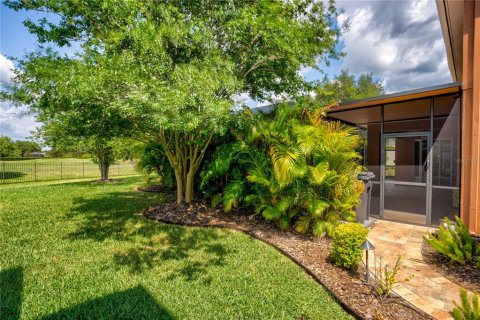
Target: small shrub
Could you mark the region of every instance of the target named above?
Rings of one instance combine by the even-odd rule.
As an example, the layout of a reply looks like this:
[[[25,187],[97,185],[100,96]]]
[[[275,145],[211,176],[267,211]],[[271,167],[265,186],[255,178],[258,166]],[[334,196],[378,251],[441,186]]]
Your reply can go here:
[[[460,294],[461,302],[461,306],[454,302],[456,306],[450,313],[455,320],[480,320],[480,300],[477,294],[474,294],[470,300],[467,292],[465,289],[461,289]]]
[[[391,293],[394,285],[402,281],[409,281],[414,276],[411,275],[402,280],[398,280],[398,273],[400,270],[403,260],[401,255],[398,255],[395,263],[393,267],[391,267],[387,264],[384,264],[382,255],[375,255],[375,272],[374,276],[375,284],[375,290],[378,296],[383,297],[388,297]]]
[[[337,265],[350,269],[354,269],[358,267],[358,265],[362,259],[363,251],[359,246],[367,239],[368,230],[362,225],[358,223],[344,223],[337,226],[333,234],[333,244],[332,257]]]
[[[453,261],[463,265],[467,262],[472,262],[480,256],[480,245],[476,239],[469,232],[459,217],[455,217],[456,223],[451,221],[447,218],[445,218],[443,223],[439,228],[435,236],[429,233],[423,239],[431,246],[443,255]]]

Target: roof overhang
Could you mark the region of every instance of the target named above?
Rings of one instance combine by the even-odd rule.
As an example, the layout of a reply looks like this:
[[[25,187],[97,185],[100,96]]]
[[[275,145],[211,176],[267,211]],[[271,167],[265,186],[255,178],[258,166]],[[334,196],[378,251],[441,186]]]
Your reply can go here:
[[[336,119],[351,124],[355,125],[367,123],[373,118],[377,118],[379,116],[373,111],[373,107],[378,107],[382,105],[395,104],[395,108],[409,105],[409,108],[404,109],[404,112],[411,112],[415,111],[415,101],[424,100],[428,98],[445,96],[449,95],[453,95],[461,91],[461,83],[457,82],[447,84],[412,90],[353,101],[343,103],[329,106],[327,112],[327,116],[331,119]],[[371,121],[372,123],[379,119]]]
[[[463,75],[463,24],[464,0],[436,0],[437,8],[439,14],[439,18],[444,39],[448,63],[451,74],[454,81],[462,81]]]

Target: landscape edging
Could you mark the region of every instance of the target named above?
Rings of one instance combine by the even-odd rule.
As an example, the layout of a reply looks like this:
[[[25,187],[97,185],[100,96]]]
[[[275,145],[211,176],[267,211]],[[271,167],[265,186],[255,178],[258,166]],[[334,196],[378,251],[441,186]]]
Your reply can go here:
[[[267,240],[257,236],[257,235],[245,229],[222,224],[203,224],[181,223],[176,223],[160,219],[153,220],[167,224],[179,226],[190,227],[220,228],[228,229],[244,233],[257,240],[259,240],[269,245],[291,260],[300,267],[311,277],[331,294],[339,303],[344,310],[351,315],[358,319],[362,320],[366,320],[366,318],[359,314],[344,301],[344,299],[338,296],[328,288],[326,284],[307,267],[287,252],[281,248]]]

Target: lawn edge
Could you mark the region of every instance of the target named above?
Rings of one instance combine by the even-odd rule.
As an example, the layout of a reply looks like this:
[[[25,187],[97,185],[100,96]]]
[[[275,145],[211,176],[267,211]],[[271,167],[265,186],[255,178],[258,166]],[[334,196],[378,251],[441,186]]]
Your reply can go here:
[[[232,231],[240,232],[246,234],[252,238],[261,241],[266,244],[272,247],[288,258],[295,263],[295,264],[303,269],[305,273],[311,277],[319,284],[332,296],[333,296],[342,308],[345,311],[356,319],[363,320],[367,319],[358,313],[352,308],[340,297],[333,293],[321,279],[314,274],[314,272],[304,265],[297,259],[281,248],[267,240],[262,238],[247,230],[238,227],[234,227],[226,225],[220,224],[204,224],[182,223],[175,223],[159,219],[160,220],[153,220],[154,221],[170,225],[185,227],[212,228],[234,230]],[[419,310],[415,306],[414,309]],[[150,220],[152,219],[145,218],[146,219]]]

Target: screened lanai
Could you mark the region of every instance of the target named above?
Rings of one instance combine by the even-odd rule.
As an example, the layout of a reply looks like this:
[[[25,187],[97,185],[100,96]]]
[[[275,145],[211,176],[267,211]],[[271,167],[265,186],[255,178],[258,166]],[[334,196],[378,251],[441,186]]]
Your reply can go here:
[[[375,175],[372,192],[370,215],[379,218],[423,225],[438,225],[440,220],[445,217],[452,218],[460,213],[460,192],[461,102],[459,82],[443,85],[381,96],[358,101],[353,101],[329,107],[328,118],[358,127],[364,139],[363,158],[364,166]]]

